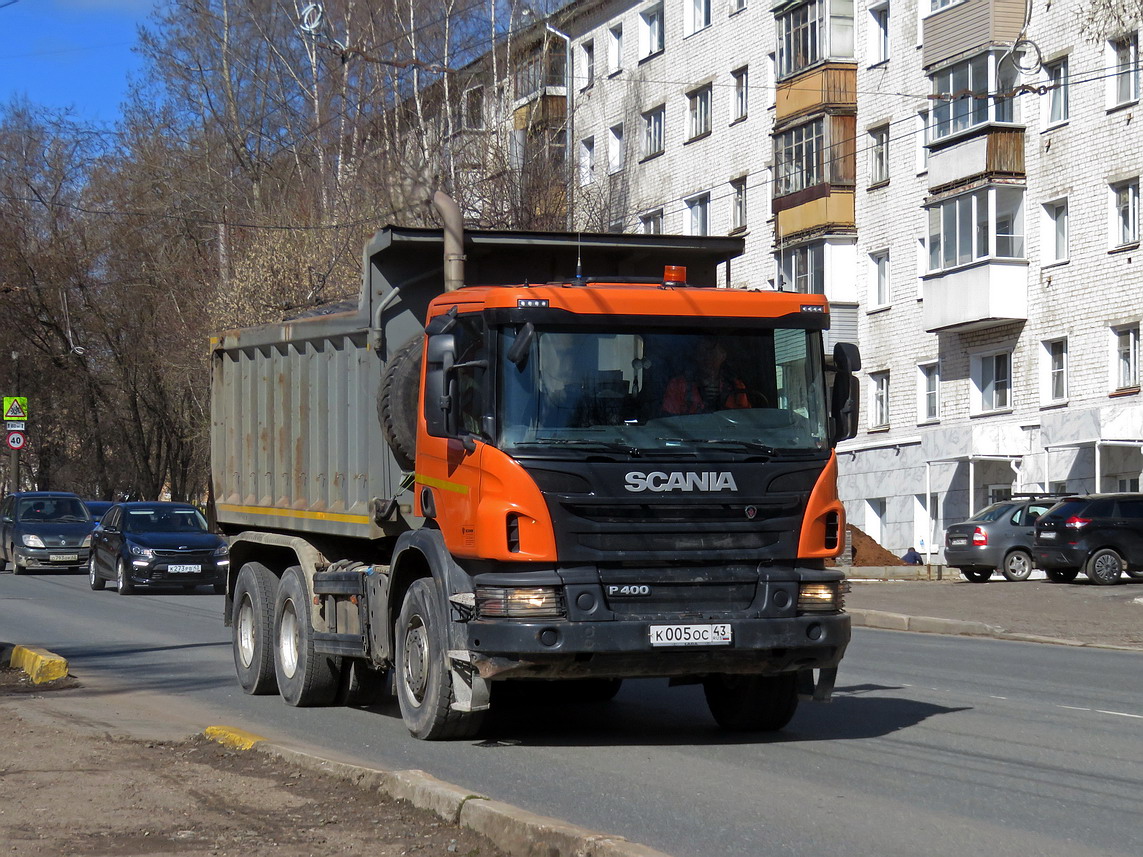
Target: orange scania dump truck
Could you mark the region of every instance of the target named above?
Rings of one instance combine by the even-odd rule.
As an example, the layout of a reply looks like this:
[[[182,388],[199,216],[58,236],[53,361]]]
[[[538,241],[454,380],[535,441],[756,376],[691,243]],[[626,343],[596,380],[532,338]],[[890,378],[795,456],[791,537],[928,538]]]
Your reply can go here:
[[[702,685],[714,720],[729,730],[776,730],[788,723],[801,697],[827,701],[850,636],[843,575],[825,564],[841,550],[845,516],[836,492],[836,443],[855,432],[857,350],[845,343],[823,351],[830,307],[820,295],[716,288],[719,270],[743,252],[740,238],[463,231],[455,204],[437,194],[444,230],[385,227],[366,246],[360,300],[279,324],[225,332],[212,339],[212,482],[215,518],[232,543],[226,609],[238,681],[251,694],[279,693],[290,705],[365,704],[393,689],[408,730],[422,740],[471,737],[508,682],[525,694],[558,688],[573,699],[605,701],[627,677],[656,677]]]

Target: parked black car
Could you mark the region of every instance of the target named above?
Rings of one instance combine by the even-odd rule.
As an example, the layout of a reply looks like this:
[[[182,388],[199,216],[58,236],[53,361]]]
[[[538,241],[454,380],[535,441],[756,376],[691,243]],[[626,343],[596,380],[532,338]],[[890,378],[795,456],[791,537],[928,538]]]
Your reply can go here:
[[[1083,571],[1093,583],[1104,585],[1117,583],[1124,573],[1133,578],[1143,579],[1143,493],[1099,494],[1069,497],[1063,500],[1038,520],[1035,529],[1034,553],[1038,567],[1044,568],[1050,580],[1058,582],[1071,582]]]
[[[190,590],[202,585],[212,585],[217,593],[224,593],[229,565],[228,546],[222,537],[210,531],[206,519],[193,505],[164,502],[126,502],[112,505],[92,534],[92,551],[89,566],[89,582],[93,590],[103,589],[107,580],[114,580],[120,595],[131,595],[139,585],[177,587]]]
[[[0,554],[5,562],[12,562],[14,574],[21,574],[31,570],[56,569],[82,569],[88,562],[94,521],[80,498],[72,492],[12,492],[0,504]]]
[[[111,501],[91,500],[84,499],[84,504],[88,509],[95,522],[100,521],[103,516],[110,507],[115,504]]]
[[[1035,522],[1060,498],[1037,495],[1016,498],[992,504],[963,522],[950,525],[945,533],[945,561],[948,566],[956,568],[971,582],[986,582],[995,570],[999,569],[1008,581],[1026,581],[1034,568],[1032,553]]]

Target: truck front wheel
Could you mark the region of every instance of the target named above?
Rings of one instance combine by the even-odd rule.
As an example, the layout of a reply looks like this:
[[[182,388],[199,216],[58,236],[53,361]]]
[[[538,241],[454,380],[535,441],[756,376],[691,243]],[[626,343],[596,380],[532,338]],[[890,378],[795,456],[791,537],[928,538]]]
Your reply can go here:
[[[405,596],[396,627],[396,660],[394,682],[402,717],[411,734],[422,740],[457,739],[471,737],[481,727],[484,712],[462,712],[451,709],[454,698],[451,674],[446,658],[444,622],[431,578],[422,578],[413,582]]]
[[[724,729],[735,731],[777,731],[787,725],[795,712],[798,704],[796,673],[791,672],[772,676],[742,675],[708,675],[703,684],[707,703],[716,722]]]
[[[289,704],[298,707],[307,707],[329,705],[334,701],[339,687],[340,661],[336,656],[315,652],[309,608],[309,591],[301,567],[294,566],[287,569],[279,582],[274,604],[275,672],[281,697]]]
[[[251,562],[243,565],[236,580],[231,614],[232,648],[236,671],[240,685],[247,694],[256,695],[269,694],[277,691],[273,652],[274,596],[278,578],[263,564]]]

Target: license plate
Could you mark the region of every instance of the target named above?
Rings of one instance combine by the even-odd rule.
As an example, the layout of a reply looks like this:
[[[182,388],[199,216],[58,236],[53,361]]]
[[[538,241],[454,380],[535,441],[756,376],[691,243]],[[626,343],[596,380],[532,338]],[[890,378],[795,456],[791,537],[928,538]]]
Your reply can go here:
[[[649,625],[649,638],[651,646],[686,646],[709,645],[730,645],[732,641],[732,626],[728,624],[678,624],[674,625]]]
[[[49,554],[49,560],[53,562],[61,562],[78,561],[78,555],[76,554]]]
[[[1054,531],[1043,531],[1039,534],[1041,539],[1050,540],[1057,538],[1057,533]]]
[[[966,538],[950,538],[949,545],[955,547],[964,546],[968,543]]]
[[[199,573],[201,570],[201,565],[193,564],[177,564],[168,566],[168,572],[176,574],[181,573]]]

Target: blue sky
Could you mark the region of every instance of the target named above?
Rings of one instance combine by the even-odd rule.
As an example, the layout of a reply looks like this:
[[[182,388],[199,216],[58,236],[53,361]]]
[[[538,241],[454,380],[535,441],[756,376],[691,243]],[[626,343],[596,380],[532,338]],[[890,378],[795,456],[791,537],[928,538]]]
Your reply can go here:
[[[8,6],[9,0],[0,0],[0,32],[4,37],[0,44],[0,103],[8,104],[14,96],[25,96],[34,103],[53,108],[73,107],[80,119],[98,122],[113,122],[120,116],[120,105],[127,92],[128,74],[140,70],[141,64],[132,48],[136,41],[136,26],[146,21],[155,0],[20,0]]]

